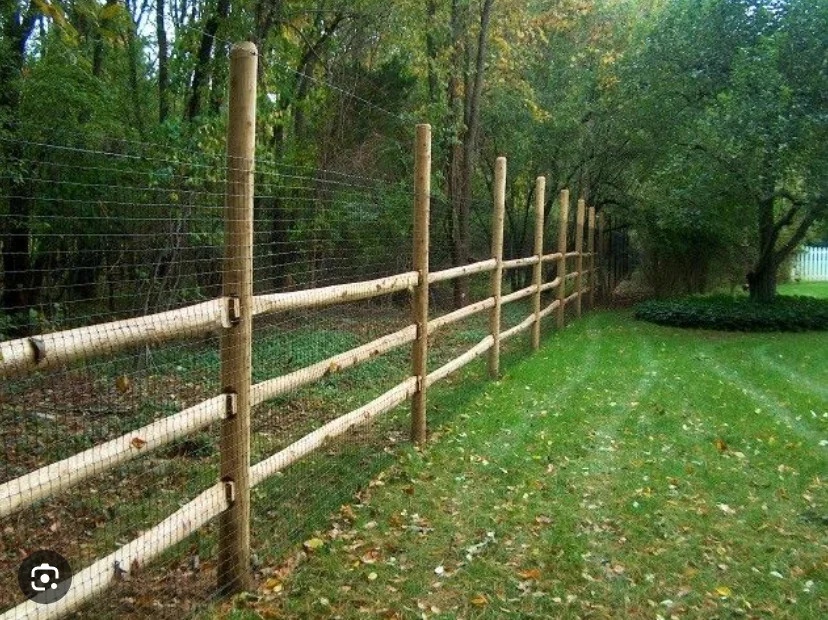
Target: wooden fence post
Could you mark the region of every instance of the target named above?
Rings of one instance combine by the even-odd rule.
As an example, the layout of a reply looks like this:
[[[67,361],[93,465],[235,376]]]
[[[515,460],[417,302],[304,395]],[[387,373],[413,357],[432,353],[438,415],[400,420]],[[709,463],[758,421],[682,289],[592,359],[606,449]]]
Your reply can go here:
[[[608,300],[607,290],[605,260],[606,255],[605,242],[605,215],[602,210],[598,216],[598,222],[597,259],[599,279],[601,292],[600,299],[603,304],[606,304]]]
[[[559,305],[557,311],[557,326],[559,330],[564,327],[565,312],[564,301],[566,297],[565,290],[567,267],[566,253],[567,251],[567,235],[569,204],[569,189],[562,189],[560,193],[559,204],[558,243],[558,253],[562,256],[558,261],[557,276],[559,280],[558,289],[558,297]]]
[[[222,390],[227,394],[227,408],[221,428],[221,478],[227,483],[230,505],[220,516],[217,576],[220,592],[229,593],[248,589],[251,585],[250,566],[250,497],[249,478],[250,456],[250,420],[253,260],[253,220],[257,65],[257,49],[253,43],[243,42],[233,46],[230,56],[230,88],[227,139],[227,169],[224,252],[223,296],[231,300],[228,309],[228,327],[221,332],[220,346]]]
[[[595,208],[590,206],[588,212],[588,229],[587,244],[589,255],[589,286],[588,303],[590,311],[594,308],[595,290],[597,283],[595,268],[596,261],[595,258],[596,254],[595,239]]]
[[[417,336],[412,348],[412,371],[417,380],[417,389],[412,398],[411,438],[414,443],[421,444],[425,442],[427,433],[426,410],[426,391],[429,297],[428,277],[429,271],[429,226],[431,163],[431,126],[427,124],[420,124],[416,127],[415,150],[415,186],[414,209],[413,250],[413,269],[419,273],[419,281],[413,292],[413,320],[417,327]]]
[[[533,283],[536,288],[533,299],[535,320],[533,326],[531,340],[533,350],[537,350],[540,345],[540,330],[541,292],[540,288],[543,282],[543,265],[542,261],[543,253],[544,224],[545,188],[546,178],[540,175],[536,180],[535,197],[535,220],[534,253],[539,260],[534,267],[534,279]]]
[[[582,197],[577,203],[575,246],[576,258],[576,289],[577,293],[576,302],[576,316],[580,318],[582,313],[582,301],[583,269],[583,239],[585,212],[585,202]]]
[[[490,378],[497,379],[499,374],[501,311],[502,265],[504,225],[506,173],[506,157],[498,157],[495,166],[495,172],[493,198],[494,202],[492,224],[492,257],[496,262],[496,266],[491,275],[491,294],[495,302],[491,310],[489,323],[490,333],[493,338],[493,344],[489,352],[488,367]]]

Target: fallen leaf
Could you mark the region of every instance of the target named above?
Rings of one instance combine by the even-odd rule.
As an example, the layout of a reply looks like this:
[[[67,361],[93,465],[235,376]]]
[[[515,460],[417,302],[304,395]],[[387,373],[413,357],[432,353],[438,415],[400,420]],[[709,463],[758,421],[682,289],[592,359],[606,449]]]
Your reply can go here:
[[[717,438],[714,442],[714,444],[717,450],[721,453],[722,453],[728,450],[728,446],[725,441],[720,438]]]
[[[304,548],[308,551],[315,551],[323,547],[325,543],[322,539],[314,537],[308,540],[303,543]]]
[[[518,574],[522,579],[529,580],[538,580],[541,576],[540,570],[536,568],[530,569],[519,571]]]
[[[478,593],[475,597],[472,598],[470,602],[474,605],[480,607],[486,606],[489,602],[486,596],[482,593]]]
[[[732,593],[730,588],[726,586],[718,586],[715,590],[716,594],[717,594],[722,597],[729,597]]]
[[[148,443],[144,440],[138,437],[134,437],[130,442],[131,446],[137,449],[141,449]]]
[[[125,375],[121,375],[116,378],[115,383],[117,390],[122,393],[125,393],[131,390],[132,385],[131,381],[129,377]]]

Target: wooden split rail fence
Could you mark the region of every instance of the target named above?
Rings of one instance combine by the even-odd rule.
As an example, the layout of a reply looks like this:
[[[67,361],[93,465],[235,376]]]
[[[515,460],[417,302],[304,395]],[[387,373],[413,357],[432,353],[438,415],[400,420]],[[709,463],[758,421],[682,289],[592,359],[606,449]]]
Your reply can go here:
[[[545,178],[536,179],[534,255],[510,260],[502,260],[507,159],[498,157],[495,168],[492,255],[488,260],[434,272],[429,271],[429,219],[431,163],[431,129],[427,124],[416,127],[413,259],[412,271],[378,279],[300,291],[261,295],[252,295],[253,190],[256,48],[244,42],[232,50],[224,279],[223,297],[171,311],[0,343],[0,377],[56,368],[138,345],[152,345],[218,331],[221,336],[222,392],[205,401],[112,440],[0,485],[0,517],[5,517],[96,475],[215,423],[221,423],[221,479],[170,516],[134,540],[75,574],[67,596],[47,606],[29,600],[3,613],[0,619],[60,617],[107,588],[120,571],[142,566],[216,517],[220,517],[218,572],[220,589],[226,593],[250,587],[249,555],[250,489],[344,433],[412,399],[411,434],[414,443],[426,441],[426,389],[486,353],[490,377],[499,376],[500,343],[530,328],[533,349],[539,348],[541,320],[555,313],[558,328],[564,325],[564,308],[574,303],[576,317],[581,315],[584,295],[592,305],[596,279],[595,209],[577,201],[575,250],[568,250],[569,191],[560,191],[557,250],[546,254],[544,246]],[[251,325],[255,316],[363,300],[406,290],[413,296],[413,323],[402,329],[289,374],[251,384]],[[329,422],[257,464],[250,465],[250,413],[254,406],[408,344],[412,345],[412,375],[362,407]],[[489,312],[489,335],[455,359],[431,371],[427,368],[428,336],[446,326],[481,312]],[[438,317],[429,317],[429,285],[484,272],[491,275],[491,294],[487,298]],[[514,327],[501,331],[501,306],[532,296],[532,312]],[[532,285],[504,295],[501,291],[504,270],[533,266]],[[544,283],[544,264],[557,263],[557,277]],[[557,290],[552,303],[542,307],[542,293]],[[567,296],[567,283],[574,280],[574,286]],[[574,258],[575,271],[566,270]],[[583,246],[586,221],[587,248]]]

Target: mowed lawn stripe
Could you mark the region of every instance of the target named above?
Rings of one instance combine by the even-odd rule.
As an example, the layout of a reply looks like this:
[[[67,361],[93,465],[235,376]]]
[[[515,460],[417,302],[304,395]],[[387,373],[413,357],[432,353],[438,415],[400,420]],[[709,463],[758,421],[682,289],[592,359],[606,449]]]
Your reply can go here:
[[[664,328],[632,321],[627,313],[595,313],[546,338],[538,354],[504,365],[504,378],[471,393],[441,425],[423,451],[401,446],[397,460],[318,534],[326,543],[297,565],[264,582],[252,609],[261,616],[422,617],[719,617],[757,614],[784,617],[824,616],[826,537],[825,449],[789,429],[770,412],[757,412],[756,396],[722,377],[715,367],[735,368],[733,358],[762,344],[761,337]],[[788,395],[789,383],[755,363],[756,377],[728,369],[743,381],[754,380],[775,399],[790,403],[792,417],[804,406],[819,407],[813,393]],[[796,334],[774,340],[774,353],[795,370],[814,347],[827,345],[825,335],[816,334],[806,343]],[[252,611],[238,609],[232,617],[256,617]],[[439,407],[443,393],[433,389],[432,400]],[[468,371],[481,378],[480,362]]]

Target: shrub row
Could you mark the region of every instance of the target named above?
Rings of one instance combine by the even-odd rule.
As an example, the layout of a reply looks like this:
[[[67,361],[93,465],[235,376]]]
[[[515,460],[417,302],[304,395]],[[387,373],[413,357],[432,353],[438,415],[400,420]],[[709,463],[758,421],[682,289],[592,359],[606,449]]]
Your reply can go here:
[[[706,296],[669,300],[653,300],[644,302],[636,306],[634,315],[637,319],[668,326],[735,331],[793,331],[828,330],[828,299],[797,296],[778,296],[772,303],[756,303],[745,297],[715,296]]]

